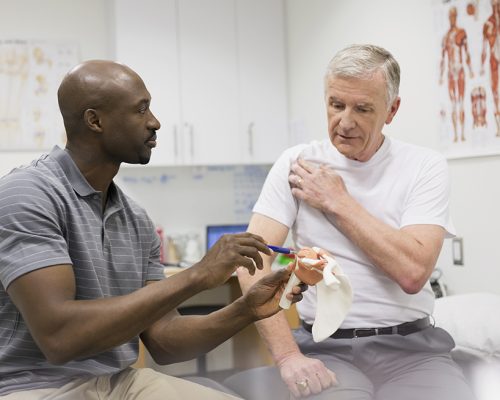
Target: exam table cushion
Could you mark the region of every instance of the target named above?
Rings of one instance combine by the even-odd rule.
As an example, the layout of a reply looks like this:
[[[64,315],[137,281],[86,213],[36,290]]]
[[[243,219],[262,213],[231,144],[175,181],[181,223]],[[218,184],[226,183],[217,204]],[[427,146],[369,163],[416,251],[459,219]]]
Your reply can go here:
[[[475,356],[482,359],[500,360],[500,319],[498,315],[500,308],[500,295],[488,293],[472,293],[447,296],[437,299],[433,315],[437,326],[442,328],[449,332],[454,339],[456,344],[456,352],[458,357],[462,353],[473,357]]]

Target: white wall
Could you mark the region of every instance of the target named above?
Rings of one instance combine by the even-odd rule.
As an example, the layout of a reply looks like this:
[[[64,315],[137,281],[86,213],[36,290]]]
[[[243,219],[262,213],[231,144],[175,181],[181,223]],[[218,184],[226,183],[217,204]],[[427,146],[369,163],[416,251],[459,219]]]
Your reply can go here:
[[[111,42],[109,6],[107,1],[99,0],[45,0],[41,1],[31,0],[0,0],[0,38],[7,39],[42,40],[64,42],[76,42],[80,48],[81,59],[101,59],[110,57]],[[0,152],[0,176],[6,173],[16,166],[28,163],[33,159],[38,156],[39,152]]]
[[[289,85],[289,108],[293,130],[298,141],[326,136],[326,123],[323,100],[323,75],[326,64],[336,51],[348,44],[356,42],[372,42],[388,48],[400,61],[403,75],[401,88],[402,106],[394,122],[386,128],[386,133],[409,142],[437,148],[436,100],[434,94],[436,82],[436,40],[433,34],[431,0],[286,0],[287,22]],[[450,160],[452,183],[452,212],[459,235],[464,238],[465,252],[465,267],[451,267],[450,245],[446,245],[439,262],[450,290],[456,293],[483,290],[500,293],[500,247],[497,243],[497,227],[500,222],[500,188],[496,171],[500,171],[500,157]],[[111,17],[108,0],[0,0],[0,38],[43,39],[77,41],[80,45],[81,59],[108,58],[113,57]],[[202,194],[206,188],[200,183],[193,189],[188,183],[192,178],[191,170],[175,169],[176,176],[190,175],[186,182],[173,181],[174,192],[163,191],[164,184],[155,191],[141,190],[150,185],[146,183],[129,184],[127,190],[146,206],[154,219],[168,230],[183,223],[185,229],[193,230],[201,212],[207,217],[203,224],[221,222],[241,222],[234,212],[234,200],[229,201],[234,183],[217,189],[227,200],[224,206]],[[26,163],[38,155],[30,152],[2,153],[0,155],[0,176],[21,163]],[[155,169],[147,171],[131,170],[121,172],[120,179],[135,176],[139,178],[159,176],[164,173]],[[218,357],[217,362],[208,357],[219,367],[225,365]],[[215,181],[205,178],[205,184]],[[215,180],[220,182],[228,177]]]
[[[335,52],[352,43],[373,43],[383,46],[393,53],[400,63],[402,71],[402,80],[400,93],[402,100],[401,108],[392,124],[386,127],[385,133],[402,140],[437,149],[438,142],[437,97],[436,93],[439,47],[439,40],[435,36],[433,26],[433,0],[287,0],[289,91],[289,110],[293,128],[300,127],[301,136],[311,138],[325,138],[327,133],[323,97],[323,77],[326,65]],[[484,290],[500,294],[500,248],[497,230],[500,224],[500,187],[499,183],[500,156],[480,158],[449,160],[452,183],[451,210],[458,233],[464,240],[465,267],[452,266],[450,241],[446,242],[438,265],[444,272],[444,277],[450,292],[458,293]]]
[[[133,198],[145,208],[155,223],[163,228],[165,236],[177,238],[187,235],[198,239],[200,252],[204,252],[206,247],[205,237],[206,225],[247,224],[250,218],[253,205],[257,199],[270,166],[266,165],[238,166],[227,166],[195,167],[122,167],[116,179],[117,183]]]
[[[322,80],[326,64],[336,51],[348,44],[356,42],[372,42],[388,48],[399,59],[402,69],[401,108],[395,120],[385,131],[392,136],[421,145],[437,148],[437,106],[435,93],[437,64],[436,54],[438,42],[434,36],[432,0],[286,0],[288,33],[289,108],[293,128],[300,139],[321,138],[326,134],[326,122],[324,112]],[[451,291],[458,292],[485,290],[500,293],[500,288],[496,283],[500,278],[500,248],[497,244],[497,227],[500,222],[500,188],[497,182],[500,169],[500,156],[449,160],[452,182],[452,212],[459,235],[464,238],[465,267],[451,267],[450,244],[446,244],[439,262]],[[83,59],[112,57],[109,1],[103,0],[19,0],[13,1],[1,0],[0,38],[40,39],[78,41]],[[27,152],[1,152],[0,157],[0,176],[13,167],[28,162],[38,154]]]

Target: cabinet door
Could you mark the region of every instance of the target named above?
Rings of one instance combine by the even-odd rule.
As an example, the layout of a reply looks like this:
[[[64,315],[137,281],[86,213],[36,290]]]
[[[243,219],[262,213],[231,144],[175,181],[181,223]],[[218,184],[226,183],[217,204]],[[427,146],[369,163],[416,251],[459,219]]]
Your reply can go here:
[[[185,159],[192,164],[208,164],[237,163],[241,162],[239,125],[238,86],[236,46],[235,4],[234,0],[179,0],[178,7],[179,60],[180,71],[182,115]]]
[[[282,0],[236,0],[237,12],[238,61],[239,67],[240,87],[241,129],[244,142],[242,159],[246,162],[265,163],[273,163],[282,151],[289,146],[288,134],[287,113],[285,36],[284,17],[284,5]]]
[[[161,128],[157,133],[157,146],[153,151],[150,165],[169,165],[182,164],[181,143],[180,133],[181,129],[180,118],[179,72],[177,58],[176,9],[175,0],[143,0],[139,2],[131,0],[115,0],[114,4],[115,16],[115,59],[129,66],[142,77],[152,97],[151,109],[161,123]]]

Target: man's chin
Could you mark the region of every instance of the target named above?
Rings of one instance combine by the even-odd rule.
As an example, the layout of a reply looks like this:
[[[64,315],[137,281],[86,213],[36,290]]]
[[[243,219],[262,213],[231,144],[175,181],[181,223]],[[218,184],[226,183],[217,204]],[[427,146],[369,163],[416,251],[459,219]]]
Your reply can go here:
[[[139,164],[144,165],[148,164],[150,161],[152,153],[152,151],[151,149],[147,149],[147,151],[141,154],[139,154]]]
[[[138,164],[145,165],[149,163],[150,161],[150,157],[141,157],[138,163]]]
[[[344,144],[335,143],[335,141],[334,140],[333,145],[337,150],[337,151],[343,155],[348,158],[351,158],[353,155],[353,150],[354,150],[352,146]]]
[[[123,161],[124,163],[134,165],[145,165],[149,163],[150,161],[151,156],[140,155],[138,159],[132,160]]]

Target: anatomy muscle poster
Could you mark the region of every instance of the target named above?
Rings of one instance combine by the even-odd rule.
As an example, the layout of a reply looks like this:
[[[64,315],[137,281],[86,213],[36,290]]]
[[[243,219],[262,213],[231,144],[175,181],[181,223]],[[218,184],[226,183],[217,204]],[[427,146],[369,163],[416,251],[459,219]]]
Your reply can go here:
[[[437,63],[439,82],[439,92],[440,144],[443,151],[449,158],[467,157],[494,154],[500,154],[500,121],[498,73],[500,58],[500,0],[436,0],[436,25],[439,54]]]

